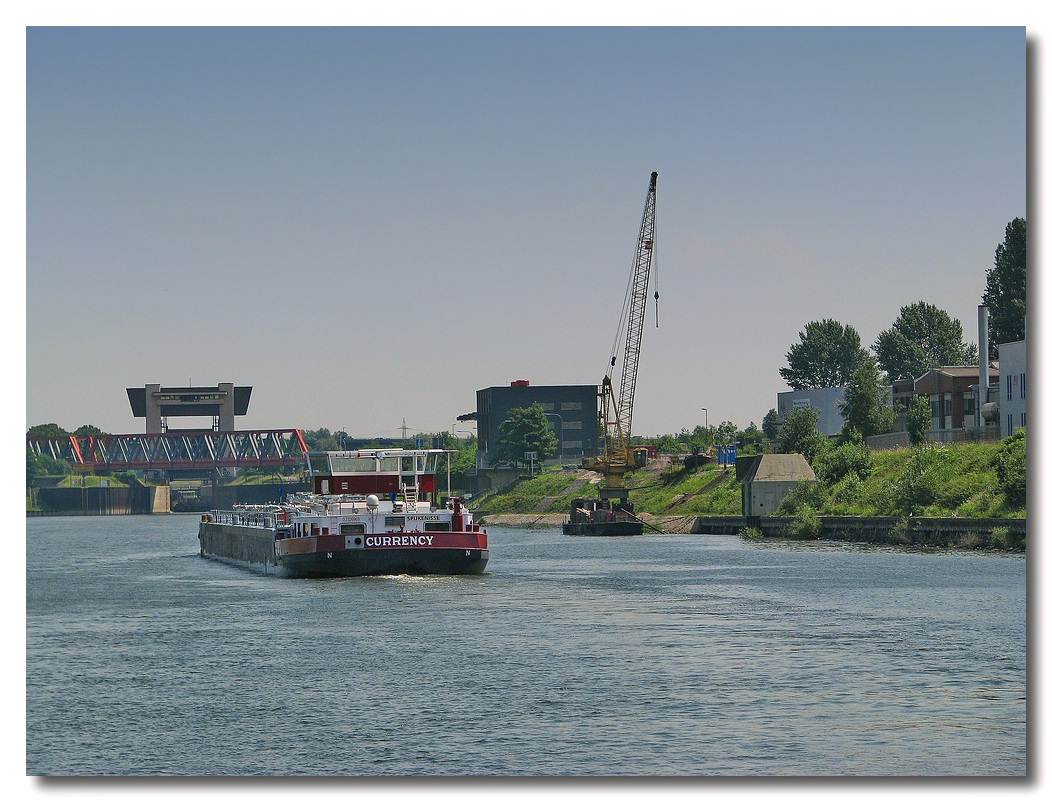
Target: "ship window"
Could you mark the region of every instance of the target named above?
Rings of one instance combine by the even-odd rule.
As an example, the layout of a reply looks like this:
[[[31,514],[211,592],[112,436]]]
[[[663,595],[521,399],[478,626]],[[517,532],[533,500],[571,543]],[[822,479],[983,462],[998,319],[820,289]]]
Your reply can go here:
[[[414,468],[413,465],[413,457],[409,456],[410,457],[401,457],[401,471],[406,472],[413,472]]]
[[[364,534],[365,530],[365,525],[362,523],[342,523],[340,526],[340,535],[357,534]]]
[[[416,469],[418,473],[425,471],[426,463],[426,458],[423,454],[416,457]]]
[[[332,457],[331,462],[334,473],[356,473],[373,472],[375,469],[373,457]]]
[[[310,466],[311,472],[315,474],[330,474],[331,472],[329,465],[328,455],[323,453],[319,454],[309,454]]]
[[[451,523],[447,521],[445,522],[424,522],[424,531],[451,531]]]
[[[399,472],[400,459],[397,457],[385,457],[380,459],[380,463],[379,470],[383,472]]]
[[[405,522],[404,516],[386,516],[384,525],[387,527],[400,527],[404,526]]]

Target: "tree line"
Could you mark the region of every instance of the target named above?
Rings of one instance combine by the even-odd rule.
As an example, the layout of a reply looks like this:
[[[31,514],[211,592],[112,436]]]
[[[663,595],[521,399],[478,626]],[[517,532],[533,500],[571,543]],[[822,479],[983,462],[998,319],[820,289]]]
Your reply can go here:
[[[882,332],[869,350],[861,346],[860,334],[851,326],[829,319],[808,323],[786,355],[788,364],[779,373],[793,390],[845,386],[860,366],[871,359],[889,380],[913,379],[938,366],[974,364],[978,361],[977,345],[963,342],[961,323],[934,305],[920,301],[900,308],[898,317],[889,329]],[[988,358],[996,360],[999,344],[1025,339],[1026,293],[1026,219],[1016,218],[1006,228],[1004,242],[997,247],[993,266],[987,272],[987,287],[982,299],[989,311],[990,342]]]
[[[786,355],[787,365],[778,372],[793,390],[845,387],[845,400],[842,405],[847,437],[851,440],[892,430],[895,412],[885,402],[883,387],[899,379],[914,379],[935,368],[946,365],[975,365],[980,360],[976,344],[964,342],[961,322],[929,302],[921,301],[901,307],[898,316],[889,329],[883,330],[869,349],[863,347],[857,329],[830,318],[808,323]],[[989,312],[989,352],[984,358],[997,359],[999,345],[1024,339],[1026,322],[1026,220],[1018,217],[1006,227],[1004,241],[996,248],[993,266],[987,270],[987,286],[982,299]],[[930,417],[926,402],[917,396],[906,413],[911,442],[921,440]],[[808,423],[802,410],[796,410],[789,434]],[[777,420],[773,408],[767,416]]]

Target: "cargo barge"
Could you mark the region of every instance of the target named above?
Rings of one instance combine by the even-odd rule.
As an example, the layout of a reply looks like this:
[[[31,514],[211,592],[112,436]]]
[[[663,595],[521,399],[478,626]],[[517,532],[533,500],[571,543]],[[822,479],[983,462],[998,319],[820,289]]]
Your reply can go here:
[[[594,498],[579,498],[572,501],[569,519],[563,523],[563,534],[568,535],[591,536],[626,536],[643,535],[644,522],[634,515],[634,506],[625,498],[612,499]]]
[[[439,462],[447,452],[436,449],[377,449],[352,451],[309,452],[306,456],[313,492],[292,494],[283,504],[236,505],[230,510],[213,510],[203,515],[199,527],[200,555],[264,573],[312,578],[405,574],[483,574],[489,559],[487,532],[474,522],[471,513],[458,497],[437,497],[436,478]]]

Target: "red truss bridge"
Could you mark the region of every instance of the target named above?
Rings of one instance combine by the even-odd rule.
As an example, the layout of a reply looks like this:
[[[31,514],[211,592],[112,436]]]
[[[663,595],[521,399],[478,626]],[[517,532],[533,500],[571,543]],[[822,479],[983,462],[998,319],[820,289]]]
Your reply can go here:
[[[294,468],[302,466],[307,448],[300,429],[233,431],[171,431],[163,433],[27,438],[27,444],[37,454],[65,460],[73,465],[105,470],[195,470],[217,468],[264,468],[285,467]]]

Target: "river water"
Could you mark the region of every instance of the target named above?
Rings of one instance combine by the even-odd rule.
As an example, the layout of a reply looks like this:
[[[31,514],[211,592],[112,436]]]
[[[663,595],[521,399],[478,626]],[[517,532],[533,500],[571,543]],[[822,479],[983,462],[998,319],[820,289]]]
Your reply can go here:
[[[1021,775],[1026,774],[1026,558],[1019,555],[911,551],[848,544],[757,542],[706,535],[650,535],[633,538],[569,538],[554,530],[490,529],[491,560],[485,576],[298,580],[257,575],[198,556],[195,515],[27,518],[26,769],[30,775],[475,775],[906,776]]]

